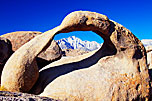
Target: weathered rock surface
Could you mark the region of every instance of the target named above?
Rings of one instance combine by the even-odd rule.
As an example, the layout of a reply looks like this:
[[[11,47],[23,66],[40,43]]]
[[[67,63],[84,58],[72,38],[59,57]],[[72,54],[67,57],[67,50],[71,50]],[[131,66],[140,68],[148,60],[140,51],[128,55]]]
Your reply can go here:
[[[61,58],[62,54],[62,51],[57,43],[58,42],[56,42],[53,40],[52,44],[44,51],[40,53],[36,59],[37,63],[39,68],[41,68],[50,63]],[[1,36],[7,38],[11,41],[13,49],[13,51],[15,51],[21,47],[23,45],[28,42],[35,37],[42,34],[41,32],[31,31],[18,31],[16,32],[8,33]]]
[[[68,100],[97,100],[102,101],[102,100],[106,101],[113,100],[113,101],[120,100],[130,100],[128,101],[137,100],[144,100],[148,99],[149,95],[149,77],[148,70],[146,62],[146,52],[142,43],[128,30],[121,25],[117,23],[110,20],[105,16],[97,13],[84,11],[77,11],[79,12],[74,12],[70,14],[65,18],[60,26],[61,30],[60,31],[61,33],[65,33],[73,31],[94,31],[104,39],[104,43],[102,47],[94,54],[88,58],[77,61],[67,63],[60,65],[58,62],[58,66],[48,68],[40,72],[40,75],[44,73],[48,74],[50,73],[46,79],[52,78],[49,83],[44,90],[40,95],[44,96],[48,96],[54,98],[58,98],[63,100],[67,99]],[[62,70],[62,73],[57,73]],[[52,74],[54,70],[54,75]]]
[[[18,31],[16,32],[8,33],[1,36],[4,37],[10,40],[12,44],[12,48],[14,52],[15,51],[21,47],[23,45],[32,39],[36,36],[41,34],[43,33],[39,32],[34,31],[36,32],[32,31]]]
[[[56,33],[57,28],[56,28],[52,30],[44,33],[40,35],[39,35],[22,46],[12,54],[12,55],[8,60],[6,63],[2,72],[1,81],[1,88],[2,90],[6,90],[16,92],[28,92],[33,86],[37,80],[39,75],[39,72],[35,59],[38,55],[39,54],[49,46],[51,42],[53,37],[49,34],[54,33]]]
[[[114,100],[112,101],[123,100],[130,100],[128,101],[137,100],[148,100],[149,96],[149,91],[150,87],[149,83],[150,79],[149,77],[147,65],[146,52],[144,47],[140,40],[135,37],[129,30],[125,28],[121,25],[115,22],[110,20],[105,16],[94,12],[82,11],[78,11],[70,14],[64,19],[61,25],[36,37],[32,40],[25,44],[16,51],[9,59],[6,64],[2,73],[2,88],[11,91],[15,91],[28,92],[33,86],[39,79],[37,81],[37,73],[36,66],[33,65],[36,56],[47,47],[52,42],[53,38],[56,34],[63,33],[67,33],[73,31],[92,31],[96,33],[101,36],[104,40],[102,47],[93,54],[80,56],[74,60],[66,59],[67,61],[63,63],[60,61],[56,63],[53,67],[47,68],[40,71],[40,80],[44,81],[41,86],[46,86],[45,90],[39,95],[49,97],[57,99],[74,101],[75,100],[85,100],[92,101],[96,100],[100,101],[104,100],[105,101]]]
[[[12,49],[12,45],[10,41],[6,38],[2,37],[0,37],[0,77],[4,66],[6,62],[13,52]],[[0,79],[1,81],[1,77]]]
[[[3,101],[58,101],[50,98],[37,96],[35,95],[24,93],[17,93],[5,91],[0,91],[0,100]]]
[[[74,64],[68,65],[65,67],[65,64],[68,64],[73,63],[79,61],[81,61],[85,59],[90,57],[98,51],[99,50],[96,50],[82,55],[67,57],[62,57],[61,59],[54,62],[46,66],[39,70],[40,74],[38,79],[36,83],[32,89],[31,89],[30,93],[35,94],[39,94],[43,91],[45,87],[57,77],[66,73],[70,72],[74,70],[72,65]],[[89,60],[88,62],[84,61],[86,65],[88,63],[89,65]],[[79,68],[74,68],[77,69]]]
[[[58,45],[56,41],[55,43],[54,39],[51,44],[46,50],[46,51],[43,52],[38,55],[38,57],[44,59],[48,61],[52,61],[56,60],[60,58],[62,54],[62,51]]]
[[[12,53],[12,45],[10,41],[6,38],[2,37],[0,37],[0,64],[5,64],[5,63]]]

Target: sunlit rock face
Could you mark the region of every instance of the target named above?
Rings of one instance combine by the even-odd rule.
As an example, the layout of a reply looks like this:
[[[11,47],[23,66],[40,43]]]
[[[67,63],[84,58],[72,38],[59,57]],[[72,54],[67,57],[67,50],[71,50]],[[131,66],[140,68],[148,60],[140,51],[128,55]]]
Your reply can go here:
[[[146,55],[146,51],[143,45],[140,40],[133,35],[130,31],[121,25],[113,21],[109,20],[107,16],[98,13],[86,11],[77,11],[69,14],[65,18],[59,26],[40,35],[31,40],[22,46],[17,50],[13,54],[6,63],[2,72],[1,89],[10,91],[19,92],[31,92],[35,94],[40,94],[40,96],[45,96],[50,97],[56,99],[72,101],[86,100],[87,101],[115,101],[119,100],[121,101],[126,100],[130,101],[137,100],[148,100],[149,96],[149,91],[150,87],[149,82],[150,80],[148,72],[147,62]],[[56,61],[43,68],[39,72],[35,60],[35,58],[52,43],[53,39],[56,34],[72,32],[73,31],[93,31],[105,40],[102,47],[95,51],[74,57],[61,58],[61,60]]]
[[[84,11],[77,11],[79,12],[74,12],[65,17],[65,18],[60,26],[61,30],[60,32],[65,33],[73,31],[88,31],[92,30],[103,38],[104,42],[101,48],[96,52],[92,55],[80,60],[78,59],[72,60],[70,63],[70,59],[63,64],[59,61],[54,65],[56,73],[50,72],[46,72],[53,70],[51,67],[40,72],[40,75],[44,76],[43,81],[42,79],[38,82],[46,81],[46,86],[44,90],[40,95],[43,96],[47,96],[64,100],[68,99],[69,100],[97,100],[101,101],[104,100],[108,101],[113,100],[113,101],[118,100],[143,100],[148,99],[149,93],[149,77],[148,70],[146,62],[146,52],[144,47],[140,40],[139,40],[127,29],[121,25],[115,22],[110,20],[105,16],[97,13]],[[48,77],[46,80],[44,75],[45,73]],[[65,70],[61,68],[67,68]],[[49,73],[52,73],[49,77]],[[80,58],[82,57],[77,57]]]
[[[42,32],[34,31],[15,31],[17,32],[13,32],[2,35],[1,37],[4,37],[10,40],[12,45],[12,50],[15,51],[25,44],[26,43],[28,42],[37,36],[42,34]],[[57,60],[61,58],[62,54],[62,51],[60,47],[59,46],[56,41],[52,41],[52,44],[48,46],[48,48],[39,54],[36,59],[37,63],[39,68],[41,68],[49,63],[50,63]]]

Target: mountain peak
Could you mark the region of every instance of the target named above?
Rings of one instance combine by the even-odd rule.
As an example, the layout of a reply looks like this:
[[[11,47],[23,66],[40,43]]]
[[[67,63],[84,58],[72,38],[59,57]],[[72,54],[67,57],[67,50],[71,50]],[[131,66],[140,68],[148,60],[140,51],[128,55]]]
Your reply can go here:
[[[144,45],[145,47],[148,46],[152,45],[152,39],[142,39],[141,41]]]
[[[80,39],[74,36],[70,36],[72,37],[65,38],[58,40],[57,41],[59,45],[61,48],[62,49],[79,49],[85,51],[92,51],[97,49],[101,47],[101,44],[98,43],[94,41],[90,42],[91,41],[83,41]]]
[[[85,51],[92,51],[97,49],[101,47],[101,44],[100,44],[95,41],[89,42],[91,41],[85,41],[87,40],[83,41],[79,38],[75,36],[69,36],[71,37],[61,39],[56,41],[58,42],[58,43],[62,50],[63,49],[79,49]],[[148,46],[152,45],[152,39],[145,39],[141,40],[145,47]]]

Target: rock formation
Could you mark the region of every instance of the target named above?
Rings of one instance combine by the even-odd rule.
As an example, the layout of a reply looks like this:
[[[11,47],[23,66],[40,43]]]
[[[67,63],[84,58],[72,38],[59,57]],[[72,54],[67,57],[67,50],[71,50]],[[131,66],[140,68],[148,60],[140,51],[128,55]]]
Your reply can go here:
[[[10,41],[6,38],[2,37],[0,37],[0,77],[2,72],[4,66],[6,62],[13,52],[12,49],[12,45]],[[2,78],[0,78],[0,79],[1,79]]]
[[[5,63],[12,53],[12,45],[10,41],[6,38],[2,37],[0,37],[0,63],[1,65],[5,64]]]
[[[0,91],[0,101],[57,101],[59,100],[55,100],[50,98],[37,96],[35,95],[24,93],[17,93],[5,91]]]
[[[4,37],[10,40],[12,44],[12,50],[15,51],[21,47],[23,45],[32,39],[36,36],[42,34],[41,32],[31,31],[15,31],[17,32],[13,32],[2,35],[1,37]]]
[[[137,100],[148,100],[150,87],[149,83],[150,79],[146,62],[146,52],[144,47],[140,40],[137,39],[129,30],[125,28],[121,25],[115,22],[110,20],[105,16],[94,12],[82,11],[78,11],[68,14],[70,15],[66,16],[61,25],[36,37],[32,40],[25,44],[14,53],[9,59],[6,64],[2,73],[2,88],[11,91],[15,91],[28,92],[37,81],[36,85],[39,80],[37,80],[38,76],[37,68],[34,64],[35,57],[42,51],[47,48],[52,41],[55,35],[61,33],[67,33],[73,31],[92,31],[96,33],[104,39],[104,42],[101,48],[92,54],[88,56],[84,56],[74,60],[67,59],[68,61],[64,63],[58,62],[52,67],[44,69],[40,72],[40,78],[44,80],[44,83],[40,83],[43,87],[46,86],[44,90],[39,96],[45,96],[63,100],[91,100],[105,101],[114,100],[130,100],[128,101]]]
[[[38,66],[41,68],[47,65],[48,64],[58,60],[62,57],[62,51],[60,47],[59,46],[56,41],[53,40],[50,46],[44,51],[39,54],[36,59],[37,61]]]
[[[150,85],[152,85],[152,46],[151,45],[149,46],[144,47],[146,48],[147,56],[147,63],[149,71],[150,79]],[[150,89],[150,100],[148,101],[151,101],[152,99],[152,86]]]
[[[146,53],[144,47],[140,41],[128,30],[121,25],[110,20],[105,16],[96,13],[79,11],[81,12],[76,12],[72,13],[65,18],[60,26],[61,30],[60,32],[65,33],[72,31],[89,31],[91,30],[95,32],[99,35],[104,39],[104,43],[100,50],[91,56],[86,59],[82,59],[81,61],[77,61],[71,62],[64,64],[60,65],[58,62],[58,66],[53,67],[44,70],[40,72],[40,76],[44,72],[47,74],[51,73],[51,76],[46,78],[52,78],[52,82],[50,79],[50,84],[48,84],[44,91],[41,95],[44,96],[49,96],[55,98],[74,100],[103,100],[101,99],[108,100],[135,100],[148,98],[149,90],[149,78],[148,71],[146,63]],[[56,71],[54,75],[52,71]],[[62,70],[62,73],[57,73]]]
[[[37,80],[39,75],[39,73],[37,65],[35,59],[38,54],[47,48],[50,44],[53,38],[51,34],[54,33],[56,33],[58,27],[50,31],[44,33],[36,37],[22,46],[17,50],[15,52],[8,60],[5,65],[2,73],[1,80],[1,89],[4,90],[19,92],[27,92],[30,90]]]
[[[15,51],[21,47],[23,45],[28,42],[35,37],[42,34],[41,32],[31,31],[18,31],[16,32],[8,33],[1,36],[4,37],[10,40],[12,44],[13,50],[14,51]],[[62,51],[57,43],[58,42],[53,41],[51,45],[44,51],[39,54],[36,59],[37,63],[39,68],[41,68],[48,64],[61,58],[62,54]]]
[[[88,58],[97,52],[99,50],[96,50],[85,54],[71,57],[63,57],[59,60],[52,63],[46,66],[39,70],[40,72],[39,78],[38,79],[36,83],[32,89],[31,89],[30,93],[35,94],[40,94],[48,84],[52,81],[58,76],[63,75],[61,74],[67,73],[74,70],[75,69],[71,66],[74,64],[68,65],[65,67],[67,68],[64,68],[64,64],[67,64],[73,63],[79,61],[81,61],[87,58]],[[89,60],[88,62],[84,61],[87,65],[87,62],[89,65]]]

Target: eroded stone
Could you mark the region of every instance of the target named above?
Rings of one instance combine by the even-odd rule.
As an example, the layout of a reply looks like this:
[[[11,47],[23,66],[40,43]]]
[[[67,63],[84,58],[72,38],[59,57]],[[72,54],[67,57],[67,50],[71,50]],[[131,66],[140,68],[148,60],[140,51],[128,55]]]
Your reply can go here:
[[[73,31],[92,31],[96,33],[101,36],[105,40],[101,48],[93,54],[87,56],[83,56],[74,60],[68,60],[67,62],[61,63],[61,61],[58,62],[52,67],[44,69],[40,72],[40,80],[44,81],[44,83],[39,83],[46,87],[40,95],[59,99],[64,100],[100,100],[98,101],[107,100],[130,100],[128,101],[137,100],[147,100],[149,96],[149,80],[150,82],[146,60],[146,52],[144,47],[140,40],[133,35],[129,30],[125,28],[121,25],[115,22],[110,20],[105,16],[94,12],[84,11],[77,11],[69,14],[63,21],[61,25],[52,30],[46,32],[30,41],[17,50],[11,57],[6,64],[2,73],[2,85],[5,89],[9,90],[22,91],[28,91],[33,85],[37,79],[33,80],[34,83],[26,87],[21,85],[22,84],[28,85],[26,81],[36,77],[29,78],[23,78],[30,75],[31,70],[34,66],[32,64],[35,58],[46,46],[52,42],[54,35],[61,33],[65,33]],[[21,82],[17,82],[19,78],[21,78]],[[43,43],[39,41],[43,39]],[[19,61],[18,63],[14,63],[15,61]],[[6,76],[9,74],[11,77]],[[7,85],[9,81],[10,85]],[[17,90],[20,88],[22,90]],[[23,54],[21,55],[21,51]],[[15,67],[15,69],[11,67]],[[37,73],[36,71],[33,73]]]
[[[70,14],[65,18],[60,26],[61,30],[60,33],[65,33],[73,31],[93,31],[99,35],[104,39],[104,43],[102,47],[94,54],[85,59],[80,60],[71,62],[67,63],[60,65],[60,63],[54,67],[51,67],[40,72],[40,75],[44,73],[48,74],[53,72],[58,73],[59,71],[63,71],[58,74],[51,74],[50,77],[45,78],[45,80],[52,78],[49,83],[44,90],[40,95],[42,96],[46,96],[54,98],[58,98],[62,100],[100,100],[98,101],[105,100],[130,100],[128,101],[137,100],[144,100],[148,99],[149,93],[149,77],[148,70],[146,62],[146,52],[143,45],[140,40],[133,35],[129,30],[125,28],[121,25],[115,22],[110,20],[105,16],[97,13],[85,11],[77,11],[79,12],[74,12]],[[64,70],[61,68],[67,68]],[[50,68],[54,68],[54,70],[52,69]]]
[[[42,34],[41,32],[35,31],[19,31],[15,32],[9,33],[2,35],[2,37],[8,38],[11,42],[12,43],[13,51],[15,51],[21,47],[23,45],[28,42],[35,37]],[[41,68],[48,64],[61,58],[62,54],[62,51],[57,43],[56,41],[55,43],[54,39],[52,43],[49,47],[48,45],[48,48],[39,54],[36,59],[37,63],[39,68]]]

